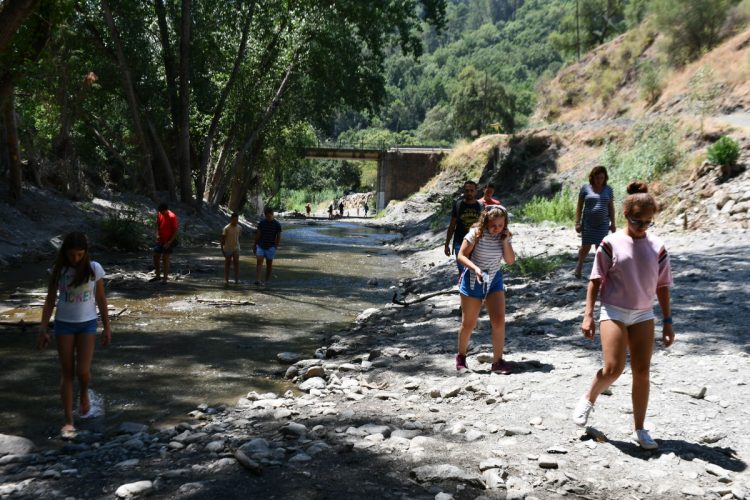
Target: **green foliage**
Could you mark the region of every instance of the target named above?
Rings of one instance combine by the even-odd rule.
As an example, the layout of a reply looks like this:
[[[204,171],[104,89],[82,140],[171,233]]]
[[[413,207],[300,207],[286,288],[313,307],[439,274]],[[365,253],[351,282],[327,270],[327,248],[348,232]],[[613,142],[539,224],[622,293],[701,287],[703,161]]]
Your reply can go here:
[[[608,184],[613,188],[615,201],[620,203],[626,195],[627,184],[635,180],[649,182],[671,170],[678,164],[680,157],[675,130],[669,121],[662,119],[640,122],[634,126],[631,136],[620,144],[610,141],[600,159],[600,163],[607,168],[609,176]],[[620,211],[616,210],[618,216]]]
[[[310,203],[315,213],[317,207],[321,204],[329,204],[335,199],[341,196],[341,192],[333,189],[317,190],[282,189],[280,195],[282,211],[297,211],[301,213],[305,213],[305,204]]]
[[[486,72],[481,72],[472,66],[468,66],[460,73],[451,98],[452,120],[456,133],[462,137],[478,136],[490,132],[512,132],[514,127],[513,116],[514,103],[512,97],[507,94],[503,85]]]
[[[639,72],[639,77],[638,84],[640,97],[645,100],[650,105],[655,104],[661,94],[664,83],[661,76],[661,72],[657,64],[652,60],[645,60],[638,66]]]
[[[720,39],[720,31],[732,2],[731,0],[655,0],[651,3],[650,8],[654,14],[657,29],[666,35],[666,54],[675,65],[683,65],[693,60],[717,44]]]
[[[701,135],[703,132],[705,118],[710,115],[716,110],[718,97],[721,95],[722,87],[715,81],[713,70],[709,67],[705,66],[701,66],[693,75],[690,79],[688,86],[688,103],[691,110],[695,113],[700,116],[700,127]]]
[[[542,278],[551,274],[561,267],[564,263],[563,257],[558,255],[554,256],[543,255],[529,256],[525,256],[518,254],[514,266],[503,265],[502,269],[504,273],[534,278]]]
[[[576,207],[576,196],[568,187],[556,193],[552,198],[546,198],[539,196],[535,196],[520,208],[519,215],[525,219],[534,222],[550,221],[563,224],[570,225],[574,222]]]
[[[146,236],[148,228],[147,222],[142,218],[136,210],[132,209],[117,211],[110,215],[100,223],[103,244],[111,248],[115,248],[122,251],[134,251],[142,249],[147,240]]]
[[[739,143],[733,139],[727,136],[723,136],[707,149],[707,158],[712,163],[724,166],[733,166],[738,160],[740,153]]]
[[[609,39],[625,30],[625,7],[628,2],[624,0],[577,0],[568,4],[568,12],[562,19],[558,30],[550,35],[550,41],[555,48],[567,56],[576,56],[580,50],[581,54],[603,43]]]

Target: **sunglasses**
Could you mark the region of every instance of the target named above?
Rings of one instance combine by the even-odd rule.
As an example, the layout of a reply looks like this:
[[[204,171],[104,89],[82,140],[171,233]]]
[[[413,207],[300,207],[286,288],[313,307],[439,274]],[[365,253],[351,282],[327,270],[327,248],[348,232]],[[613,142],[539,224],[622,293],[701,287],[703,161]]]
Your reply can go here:
[[[627,218],[628,222],[634,226],[641,228],[645,228],[647,229],[653,226],[655,221],[651,220],[643,220],[635,219],[628,217]]]

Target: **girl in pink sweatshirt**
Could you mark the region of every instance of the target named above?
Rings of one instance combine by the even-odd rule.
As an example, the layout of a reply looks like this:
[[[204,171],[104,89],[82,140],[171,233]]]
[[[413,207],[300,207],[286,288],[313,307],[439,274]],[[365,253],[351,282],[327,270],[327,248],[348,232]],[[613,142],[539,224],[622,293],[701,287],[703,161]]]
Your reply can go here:
[[[596,328],[593,313],[597,295],[601,298],[600,329],[604,365],[596,374],[589,389],[577,404],[573,416],[574,423],[585,426],[598,396],[618,378],[624,369],[628,349],[631,357],[633,414],[634,424],[633,440],[643,449],[656,449],[658,445],[644,428],[644,421],[648,404],[650,381],[650,367],[654,341],[654,322],[653,301],[656,296],[661,309],[663,329],[662,338],[665,347],[669,347],[674,341],[675,336],[672,323],[669,288],[673,282],[668,254],[662,242],[646,231],[652,226],[657,209],[655,200],[643,182],[632,182],[627,186],[628,197],[624,200],[623,209],[627,223],[624,229],[605,237],[597,251],[588,287],[585,311],[581,329],[586,338],[593,339]]]

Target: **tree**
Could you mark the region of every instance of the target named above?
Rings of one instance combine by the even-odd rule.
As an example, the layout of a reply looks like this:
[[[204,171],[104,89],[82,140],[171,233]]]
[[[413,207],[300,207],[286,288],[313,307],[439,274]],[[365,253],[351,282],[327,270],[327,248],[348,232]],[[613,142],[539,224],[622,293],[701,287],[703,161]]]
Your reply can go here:
[[[574,55],[600,45],[625,30],[624,11],[627,0],[577,0],[571,3],[570,12],[565,15],[561,21],[559,30],[550,35],[550,41],[555,48],[565,55],[569,56]]]
[[[509,96],[501,83],[487,73],[478,71],[474,66],[469,66],[462,71],[451,99],[453,125],[458,135],[462,137],[468,137],[493,131],[491,124],[498,122],[502,124],[503,131],[512,132],[514,127],[513,118],[513,98]]]
[[[681,65],[693,60],[705,51],[711,48],[719,42],[720,29],[726,18],[728,10],[731,5],[731,0],[654,0],[650,7],[654,14],[657,29],[666,35],[666,52],[669,58],[674,64]]]

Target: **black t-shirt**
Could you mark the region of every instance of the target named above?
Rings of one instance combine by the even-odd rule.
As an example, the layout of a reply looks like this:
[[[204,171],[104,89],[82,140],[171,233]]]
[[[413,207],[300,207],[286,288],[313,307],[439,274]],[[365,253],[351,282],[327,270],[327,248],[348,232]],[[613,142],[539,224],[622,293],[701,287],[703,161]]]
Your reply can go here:
[[[258,241],[258,245],[265,250],[275,246],[276,244],[276,237],[282,230],[280,223],[276,220],[269,221],[263,218],[257,225],[257,230],[260,234],[260,237]]]
[[[463,199],[454,203],[451,214],[451,217],[455,217],[457,221],[453,238],[453,242],[454,246],[460,243],[468,232],[472,225],[477,222],[482,211],[482,204],[477,201],[471,204],[466,203]]]

